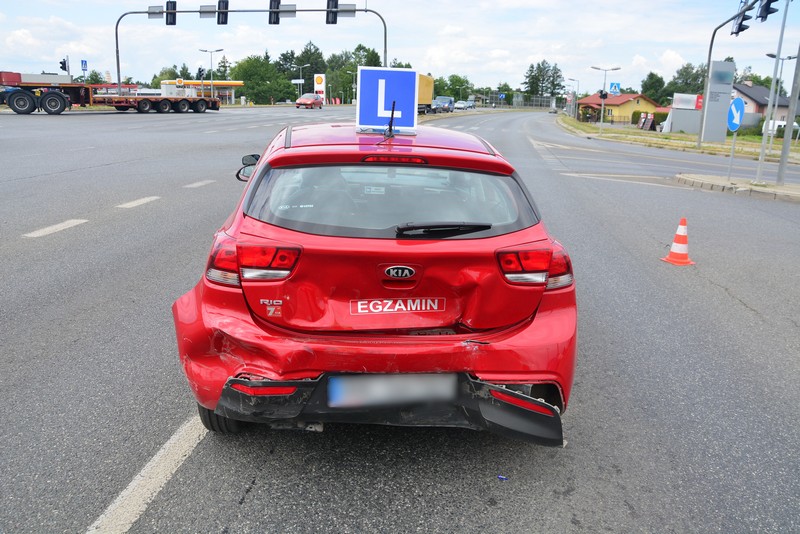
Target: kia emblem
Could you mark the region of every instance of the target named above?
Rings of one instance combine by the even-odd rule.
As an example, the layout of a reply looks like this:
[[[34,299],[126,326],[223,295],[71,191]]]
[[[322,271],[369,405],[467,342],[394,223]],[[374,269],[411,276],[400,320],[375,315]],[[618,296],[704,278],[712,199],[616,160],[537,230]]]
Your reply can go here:
[[[412,278],[416,273],[414,269],[410,267],[406,266],[392,266],[385,269],[385,275],[391,278],[404,279]]]

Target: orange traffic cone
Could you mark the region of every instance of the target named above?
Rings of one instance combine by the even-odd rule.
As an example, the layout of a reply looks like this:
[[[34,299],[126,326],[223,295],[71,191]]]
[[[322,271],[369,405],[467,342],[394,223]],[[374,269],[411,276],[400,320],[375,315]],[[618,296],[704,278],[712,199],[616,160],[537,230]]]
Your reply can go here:
[[[688,238],[686,217],[681,219],[668,255],[660,260],[673,264],[681,266],[686,265],[692,265],[696,263],[689,259],[688,250]]]

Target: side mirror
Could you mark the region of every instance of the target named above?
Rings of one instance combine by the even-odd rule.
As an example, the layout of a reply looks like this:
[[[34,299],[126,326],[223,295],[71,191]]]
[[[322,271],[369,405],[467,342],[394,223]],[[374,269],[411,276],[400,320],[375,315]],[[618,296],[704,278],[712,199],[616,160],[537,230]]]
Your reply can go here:
[[[243,156],[242,161],[242,165],[248,166],[255,165],[258,161],[260,156],[257,154],[251,154],[249,155]]]
[[[236,178],[240,181],[244,182],[248,182],[251,177],[253,172],[255,168],[255,164],[250,164],[242,167],[238,170],[236,174]]]

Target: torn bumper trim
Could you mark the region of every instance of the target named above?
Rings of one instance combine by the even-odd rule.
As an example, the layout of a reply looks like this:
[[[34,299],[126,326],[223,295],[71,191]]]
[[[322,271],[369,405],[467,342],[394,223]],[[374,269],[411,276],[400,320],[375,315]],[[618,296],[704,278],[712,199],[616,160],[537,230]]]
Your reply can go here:
[[[342,408],[330,406],[328,386],[330,377],[340,375],[327,373],[315,380],[283,381],[262,381],[233,378],[228,379],[216,408],[216,413],[232,419],[262,423],[297,421],[302,422],[319,422],[377,424],[396,426],[418,426],[455,427],[483,430],[548,446],[563,446],[564,440],[559,409],[547,403],[497,385],[477,380],[464,373],[457,374],[457,391],[452,401],[412,402],[379,406]],[[256,395],[245,393],[255,391],[260,393]]]

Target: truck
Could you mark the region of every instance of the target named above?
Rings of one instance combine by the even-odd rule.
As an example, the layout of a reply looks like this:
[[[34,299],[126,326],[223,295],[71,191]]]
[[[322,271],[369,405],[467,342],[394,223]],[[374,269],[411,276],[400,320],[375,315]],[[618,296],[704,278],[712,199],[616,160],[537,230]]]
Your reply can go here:
[[[51,115],[59,114],[75,105],[83,107],[90,105],[105,105],[113,107],[118,111],[127,111],[133,109],[141,113],[146,113],[152,110],[162,113],[173,111],[180,113],[191,111],[202,113],[208,109],[219,110],[221,102],[219,98],[211,98],[203,96],[175,96],[110,94],[100,95],[95,93],[90,85],[74,82],[71,75],[45,74],[25,74],[13,72],[0,71],[0,104],[7,104],[16,114],[29,114],[40,109]]]
[[[418,73],[418,114],[426,114],[432,112],[432,105],[434,90],[434,77],[429,76]]]

